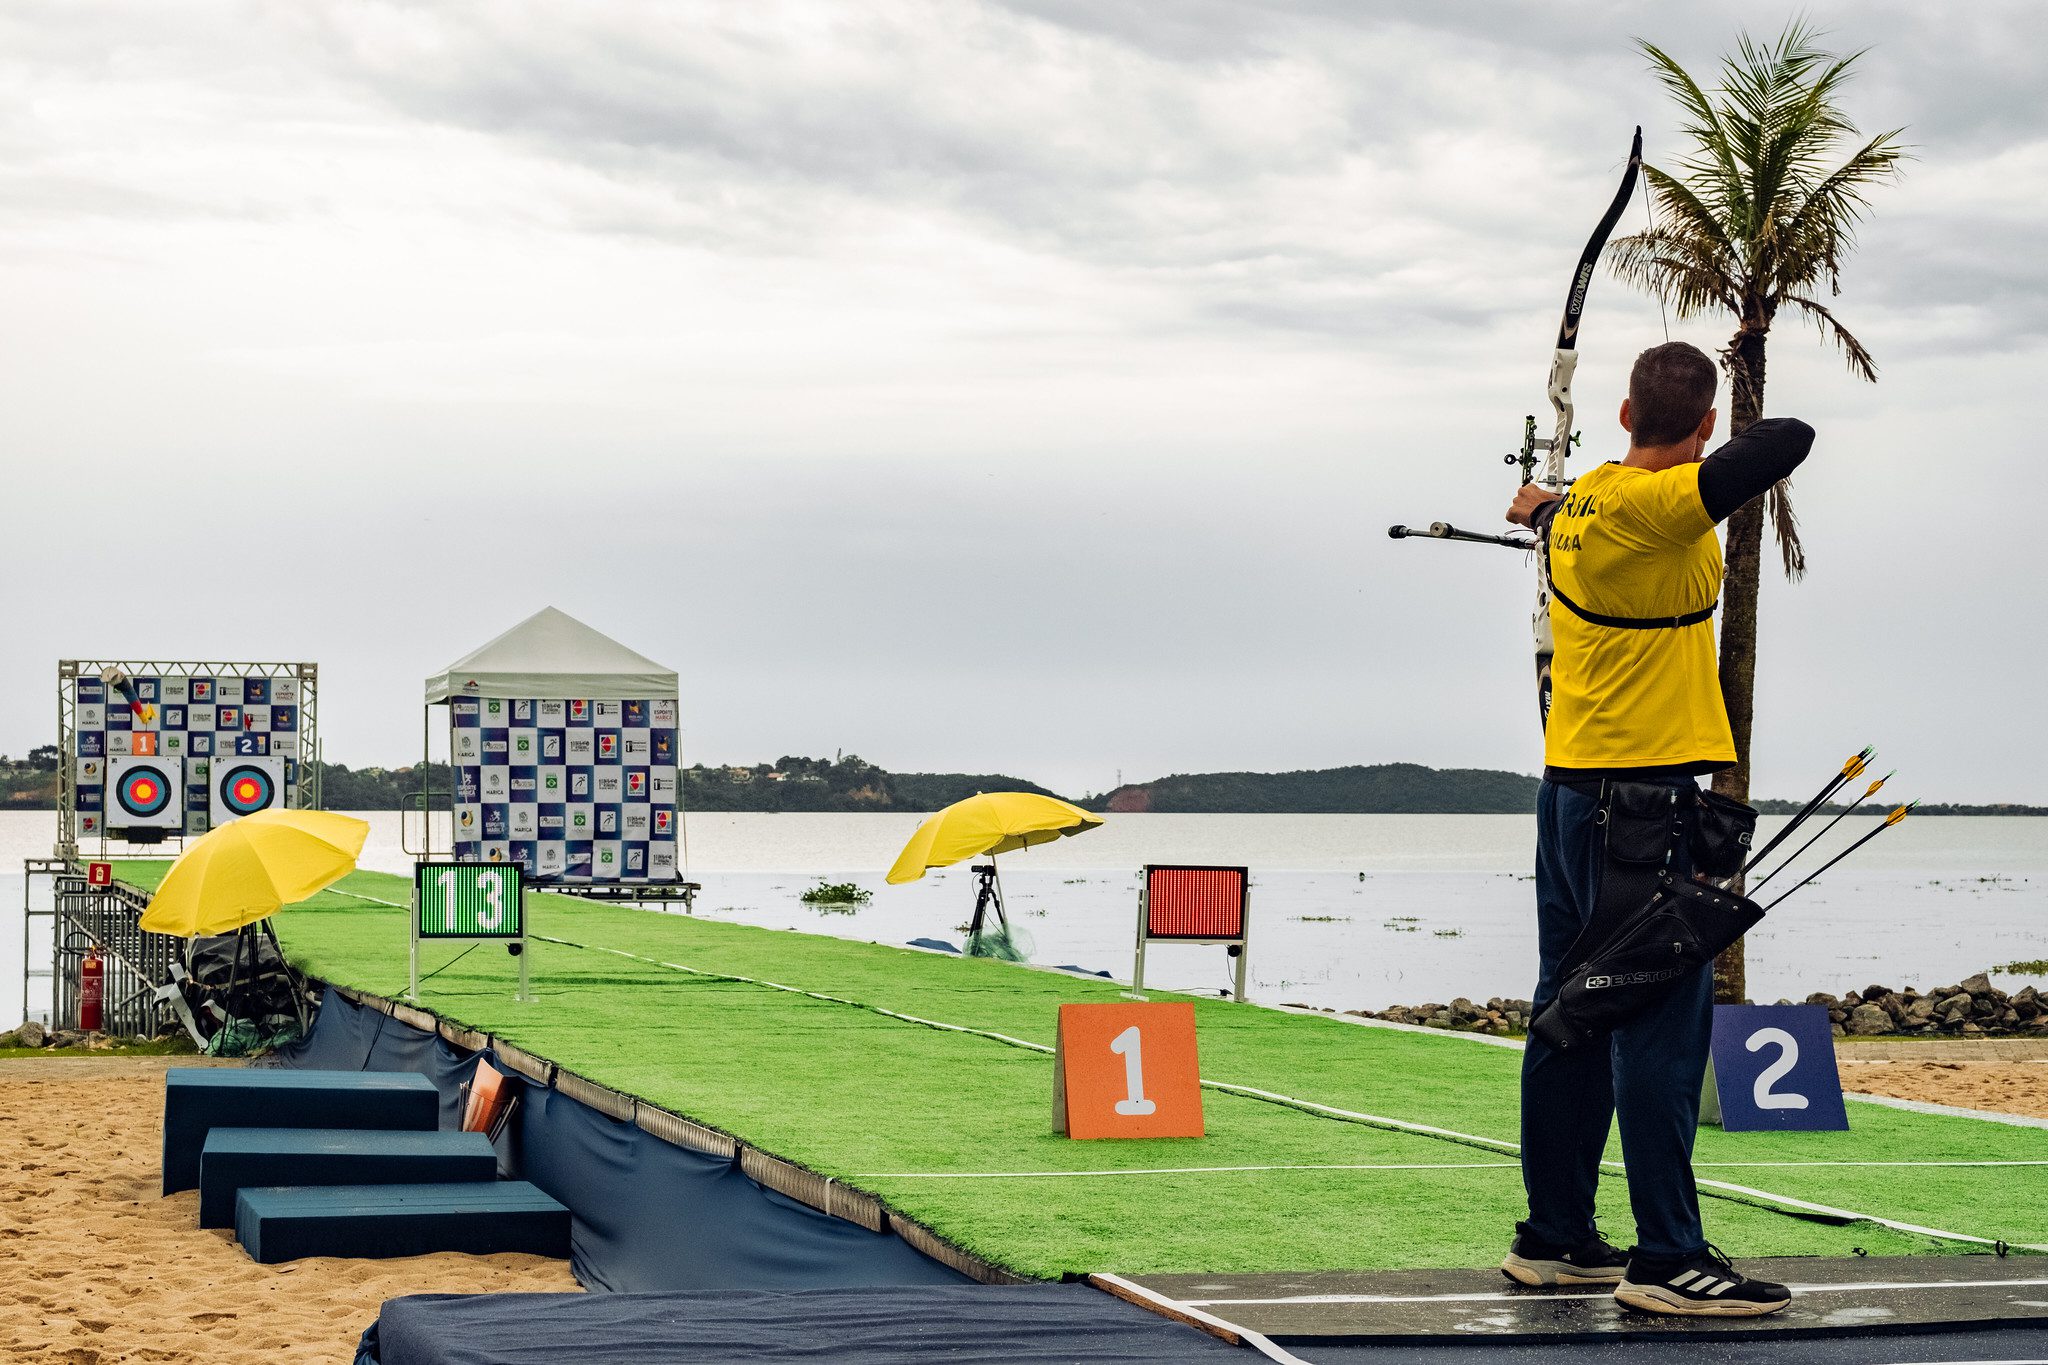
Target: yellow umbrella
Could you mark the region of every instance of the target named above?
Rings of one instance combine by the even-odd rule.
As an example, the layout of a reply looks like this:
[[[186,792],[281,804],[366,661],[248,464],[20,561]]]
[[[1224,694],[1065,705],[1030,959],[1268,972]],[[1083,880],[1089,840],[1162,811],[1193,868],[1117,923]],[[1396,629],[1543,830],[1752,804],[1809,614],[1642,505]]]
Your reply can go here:
[[[1078,833],[1103,823],[1102,817],[1059,799],[1030,793],[1001,792],[979,794],[945,808],[926,820],[908,842],[885,879],[893,885],[919,880],[929,868],[947,866],[972,857],[1005,853]]]
[[[271,915],[285,905],[305,900],[353,870],[370,828],[365,821],[324,811],[271,809],[246,816],[211,831],[189,847],[168,871],[140,922],[144,930],[187,938],[228,933]]]

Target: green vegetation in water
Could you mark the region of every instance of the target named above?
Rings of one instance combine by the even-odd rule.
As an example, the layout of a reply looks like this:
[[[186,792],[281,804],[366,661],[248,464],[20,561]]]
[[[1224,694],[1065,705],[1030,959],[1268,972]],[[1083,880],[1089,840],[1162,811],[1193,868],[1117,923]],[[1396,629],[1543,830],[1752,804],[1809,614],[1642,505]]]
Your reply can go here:
[[[1432,931],[1435,937],[1444,938],[1459,938],[1463,936],[1464,930],[1456,928],[1440,929]]]
[[[871,901],[873,892],[853,882],[830,883],[822,881],[801,893],[800,898],[803,903],[817,909],[850,912]]]
[[[2022,975],[2039,976],[2048,975],[2048,959],[2036,959],[2012,962],[1996,969],[2001,972]]]
[[[1308,923],[1349,923],[1352,919],[1348,916],[1324,915],[1295,916],[1297,922]]]

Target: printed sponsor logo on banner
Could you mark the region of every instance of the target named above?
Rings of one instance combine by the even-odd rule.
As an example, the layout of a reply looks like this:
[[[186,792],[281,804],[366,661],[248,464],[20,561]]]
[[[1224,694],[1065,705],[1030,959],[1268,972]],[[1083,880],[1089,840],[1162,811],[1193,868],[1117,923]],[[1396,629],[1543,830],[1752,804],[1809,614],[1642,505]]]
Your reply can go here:
[[[76,701],[81,704],[91,703],[102,704],[105,700],[105,685],[99,678],[81,678],[77,681]]]
[[[133,733],[125,730],[109,730],[106,734],[106,745],[109,756],[121,756],[129,754]]]
[[[674,822],[674,813],[670,808],[663,807],[653,810],[653,833],[657,836],[667,836],[673,832]]]
[[[539,828],[537,808],[530,804],[514,804],[510,809],[510,832],[512,838],[530,840],[536,836]]]
[[[455,826],[458,836],[466,837],[472,835],[481,827],[481,809],[473,803],[457,804],[454,817]]]
[[[516,767],[511,770],[510,789],[514,800],[523,801],[533,801],[538,794],[538,780],[534,769],[527,767]]]
[[[514,699],[512,703],[512,717],[515,722],[531,724],[533,718],[534,702],[530,699]]]
[[[570,733],[566,736],[565,755],[570,765],[591,763],[594,759],[595,743],[592,733],[588,731]]]
[[[602,732],[597,735],[597,756],[602,761],[616,761],[618,757],[618,735],[614,732]]]
[[[543,731],[540,736],[540,757],[546,762],[560,762],[563,756],[563,735],[558,731]]]
[[[104,770],[102,761],[96,758],[83,761],[77,765],[78,781],[80,785],[99,785],[102,779]]]
[[[647,774],[644,770],[634,769],[626,772],[626,796],[635,799],[644,799],[647,794]]]
[[[651,877],[660,880],[666,880],[676,873],[676,854],[674,844],[657,844],[649,849],[649,873]]]
[[[508,847],[508,861],[516,863],[529,872],[533,871],[536,858],[534,841],[529,840],[514,840]]]
[[[617,801],[621,793],[621,774],[616,770],[599,770],[595,776],[595,796],[600,801]]]
[[[101,811],[103,804],[103,788],[99,786],[82,786],[76,792],[76,809],[81,812],[88,811]]]
[[[510,733],[509,739],[511,756],[515,762],[531,762],[536,755],[537,739],[533,731],[515,730]]]
[[[644,874],[646,867],[646,849],[643,845],[629,844],[624,847],[624,872],[630,876]]]
[[[594,870],[596,875],[612,875],[619,865],[619,848],[615,842],[601,841],[594,846]]]
[[[538,806],[538,827],[544,837],[560,839],[564,836],[567,830],[565,807],[560,804],[544,804]]]
[[[235,740],[234,751],[237,756],[267,756],[269,752],[270,736],[266,733],[236,735]]]
[[[243,698],[243,687],[241,678],[229,677],[216,679],[212,689],[214,702],[239,705]]]
[[[572,722],[581,723],[587,723],[590,717],[590,703],[586,700],[569,700],[567,703],[568,717]]]
[[[186,707],[186,728],[189,732],[214,731],[217,727],[217,716],[215,708],[211,706],[195,705]]]
[[[675,751],[673,737],[665,732],[655,732],[652,736],[652,758],[657,763],[670,763],[674,761]]]
[[[545,799],[560,800],[566,793],[565,775],[559,767],[547,767],[540,770],[540,794]]]
[[[82,833],[90,834],[99,832],[101,828],[101,819],[97,813],[85,813],[81,812],[79,825]]]
[[[104,727],[105,709],[103,703],[79,704],[76,710],[76,727],[80,730],[97,730]]]
[[[215,735],[210,729],[190,733],[188,749],[190,754],[211,756],[215,751]]]
[[[480,719],[480,707],[475,699],[456,698],[450,702],[451,717],[454,724],[458,726],[478,724]]]
[[[544,728],[551,726],[559,727],[565,718],[565,703],[560,700],[540,700],[537,710],[538,723]]]
[[[195,677],[189,679],[188,698],[191,703],[204,703],[213,701],[216,696],[216,688],[213,680],[209,678]]]
[[[591,771],[586,769],[573,770],[569,775],[569,795],[576,799],[588,799],[591,794]]]
[[[587,840],[572,840],[565,845],[565,876],[572,878],[588,878],[591,871],[593,856],[593,844]]]
[[[599,700],[593,704],[593,715],[596,722],[600,725],[608,724],[617,727],[621,713],[621,705],[618,701]]]
[[[188,736],[182,732],[173,731],[159,734],[159,751],[166,756],[182,757],[186,751],[186,743]]]
[[[478,770],[471,768],[457,768],[455,787],[456,801],[474,803],[480,799],[480,779]]]
[[[542,875],[552,875],[561,873],[567,866],[567,850],[560,842],[544,841],[537,846],[536,870]]]
[[[220,730],[237,730],[241,728],[241,712],[239,707],[223,705],[216,708],[214,728]]]
[[[246,705],[267,705],[269,701],[269,679],[252,677],[243,679],[242,701]]]
[[[483,861],[492,864],[502,864],[508,861],[509,855],[509,846],[504,842],[485,841],[483,845]]]
[[[297,729],[297,708],[293,706],[279,705],[271,707],[271,730],[276,731],[293,731]]]
[[[626,732],[622,738],[622,745],[625,761],[630,764],[644,764],[648,762],[651,752],[651,746],[645,733]]]
[[[676,776],[673,768],[657,768],[652,771],[650,793],[652,798],[656,800],[670,799],[674,797],[676,786]]]
[[[296,704],[300,701],[298,681],[294,679],[273,679],[271,685],[271,702],[278,704]]]
[[[79,757],[103,757],[106,751],[106,736],[102,731],[82,731],[76,736]]]
[[[182,706],[165,705],[162,714],[161,729],[168,731],[182,730],[186,728],[187,710]]]
[[[579,836],[587,839],[593,831],[593,813],[588,805],[571,805],[567,811],[568,827],[572,837]]]
[[[458,760],[473,760],[478,757],[481,751],[481,735],[477,730],[457,731],[454,736],[454,757]]]
[[[497,767],[481,768],[482,790],[484,802],[504,801],[509,796],[509,770]]]
[[[650,834],[650,812],[644,807],[626,807],[623,813],[622,836],[628,840],[646,841]]]
[[[508,756],[509,738],[505,729],[487,729],[482,730],[482,751],[486,756],[502,760]]]
[[[496,724],[502,724],[505,717],[505,703],[503,699],[493,698],[483,699],[483,713],[486,721]]]
[[[143,702],[157,702],[160,698],[160,681],[156,677],[135,678],[132,686],[136,699]]]
[[[488,804],[483,807],[483,838],[487,841],[506,839],[509,825],[508,806],[495,804]]]
[[[161,700],[166,704],[184,704],[189,698],[189,679],[184,677],[164,678],[161,683]]]
[[[619,809],[615,806],[598,806],[596,810],[597,823],[596,832],[599,836],[615,835],[619,833]]]
[[[677,702],[672,699],[660,699],[653,702],[651,724],[656,727],[673,728],[677,722]]]
[[[628,700],[622,703],[623,724],[629,727],[643,727],[647,725],[648,708],[646,701]]]

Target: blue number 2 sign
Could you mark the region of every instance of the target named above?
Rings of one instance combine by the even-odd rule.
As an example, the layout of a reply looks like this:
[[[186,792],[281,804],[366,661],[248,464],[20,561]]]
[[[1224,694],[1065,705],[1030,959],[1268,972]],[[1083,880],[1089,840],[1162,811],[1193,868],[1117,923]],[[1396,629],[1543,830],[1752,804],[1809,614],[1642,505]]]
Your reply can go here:
[[[1842,1131],[1849,1127],[1836,1064],[1831,1025],[1825,1008],[1817,1005],[1740,1006],[1716,1005],[1711,1047],[1722,1125],[1728,1131]]]

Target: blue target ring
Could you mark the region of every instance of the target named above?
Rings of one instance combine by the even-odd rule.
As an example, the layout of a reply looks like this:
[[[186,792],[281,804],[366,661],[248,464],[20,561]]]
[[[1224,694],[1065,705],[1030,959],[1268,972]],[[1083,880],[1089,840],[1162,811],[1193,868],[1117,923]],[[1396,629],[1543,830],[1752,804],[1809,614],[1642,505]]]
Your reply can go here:
[[[115,799],[122,813],[139,818],[151,818],[161,815],[171,804],[173,793],[172,784],[162,770],[149,766],[130,767],[123,772],[115,784]]]
[[[216,780],[221,803],[232,815],[243,816],[270,808],[275,802],[276,788],[273,775],[263,767],[245,764],[231,767]]]

